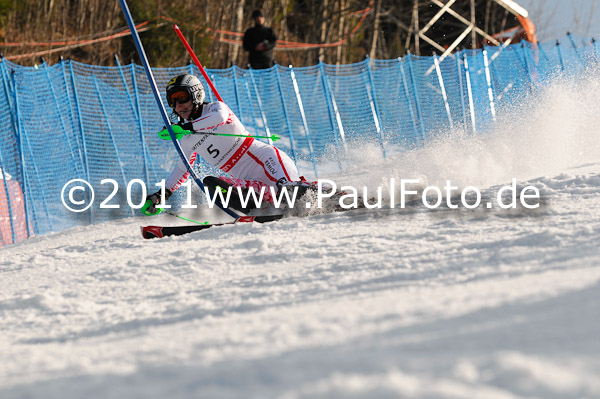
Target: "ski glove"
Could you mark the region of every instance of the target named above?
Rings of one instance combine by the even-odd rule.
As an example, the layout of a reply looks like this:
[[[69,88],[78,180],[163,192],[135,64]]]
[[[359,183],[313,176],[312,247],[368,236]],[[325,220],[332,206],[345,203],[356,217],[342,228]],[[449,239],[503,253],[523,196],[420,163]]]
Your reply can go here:
[[[147,216],[157,215],[162,212],[164,208],[159,208],[155,207],[161,202],[161,191],[159,191],[150,195],[146,196],[146,201],[141,209],[141,213]],[[172,193],[169,189],[165,189],[165,201],[168,200]]]
[[[193,125],[193,123],[191,122],[187,122],[182,124],[181,123],[179,124],[182,128],[182,129],[194,132]]]
[[[192,124],[189,122],[182,125],[177,124],[171,126],[177,140],[180,139],[186,135],[195,133]],[[166,127],[158,133],[159,138],[166,140],[171,140],[170,134]]]

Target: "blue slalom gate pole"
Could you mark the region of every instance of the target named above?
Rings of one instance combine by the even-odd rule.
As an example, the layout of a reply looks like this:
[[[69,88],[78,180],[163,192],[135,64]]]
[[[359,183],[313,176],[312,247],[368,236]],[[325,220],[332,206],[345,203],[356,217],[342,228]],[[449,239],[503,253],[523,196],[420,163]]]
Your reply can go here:
[[[154,96],[164,123],[167,128],[171,139],[179,155],[183,161],[190,175],[204,193],[205,191],[205,187],[196,174],[182,150],[180,145],[173,130],[165,108],[163,104],[151,70],[142,44],[130,13],[129,9],[125,0],[119,0],[129,27],[131,31],[134,42],[140,57],[151,87]],[[218,198],[215,203],[226,213],[237,220],[240,216],[220,204]]]

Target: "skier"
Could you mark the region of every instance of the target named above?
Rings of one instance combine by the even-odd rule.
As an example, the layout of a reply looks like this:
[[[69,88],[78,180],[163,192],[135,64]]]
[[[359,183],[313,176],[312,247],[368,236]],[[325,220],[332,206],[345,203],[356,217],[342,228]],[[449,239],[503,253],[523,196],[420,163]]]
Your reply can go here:
[[[184,74],[172,78],[166,86],[166,96],[168,104],[179,118],[179,124],[185,129],[196,133],[182,136],[180,143],[183,151],[192,166],[198,156],[227,173],[232,178],[207,176],[202,182],[213,191],[218,187],[226,189],[230,186],[237,186],[247,188],[253,187],[259,195],[262,186],[266,188],[264,199],[271,200],[269,187],[299,186],[298,197],[302,195],[310,185],[300,177],[296,165],[287,154],[273,146],[249,137],[218,136],[213,134],[249,134],[238,118],[225,103],[219,101],[211,103],[204,102],[205,92],[203,85],[195,75]],[[188,179],[189,172],[181,159],[166,180],[165,187],[165,201]],[[141,210],[144,215],[156,215],[164,209],[155,207],[161,202],[161,190],[146,197],[146,201]],[[233,209],[240,208],[234,197],[237,190],[232,190]]]

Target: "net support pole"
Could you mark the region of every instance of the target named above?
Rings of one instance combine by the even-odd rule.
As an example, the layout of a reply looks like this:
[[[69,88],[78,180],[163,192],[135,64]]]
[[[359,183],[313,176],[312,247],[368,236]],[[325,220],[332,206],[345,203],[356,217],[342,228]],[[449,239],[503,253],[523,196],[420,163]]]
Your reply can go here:
[[[273,142],[271,138],[271,134],[270,130],[268,126],[268,122],[264,110],[261,99],[255,80],[253,69],[250,69],[249,72],[254,91],[257,101],[258,107],[260,112],[264,127],[265,132],[268,137],[268,143],[273,146]]]
[[[239,118],[240,121],[244,121],[243,120],[244,115],[242,109],[242,104],[241,102],[239,93],[237,77],[236,76],[237,72],[236,70],[237,66],[232,66],[231,69],[232,69],[232,73],[233,87],[237,104],[237,114]]]
[[[421,108],[419,92],[417,83],[412,64],[413,55],[409,53],[406,57],[410,76],[411,78],[411,82],[413,89],[414,98],[417,112],[417,117],[419,121],[419,124],[421,132],[421,144],[424,145],[425,139],[425,134],[424,121],[423,114]]]
[[[566,71],[564,62],[561,49],[561,45],[559,41],[557,39],[556,44],[556,48],[560,64],[562,72],[565,73]]]
[[[490,109],[493,121],[496,121],[496,114],[495,103],[492,84],[491,77],[491,73],[489,60],[486,48],[484,48],[482,52],[484,63],[485,74],[488,92],[488,96],[490,107]]]
[[[303,104],[300,92],[299,87],[293,67],[290,65],[289,67],[290,71],[290,75],[295,93],[298,107],[300,112],[303,124],[306,139],[308,144],[311,157],[316,178],[318,179],[318,174],[315,156],[310,133],[307,120],[305,113]]]
[[[382,129],[382,124],[379,115],[380,114],[377,102],[374,82],[370,67],[371,59],[369,56],[365,61],[366,67],[366,73],[368,81],[368,84],[366,84],[366,89],[370,105],[377,134],[382,151],[383,157],[385,158],[387,157],[385,145],[385,140],[384,133]]]
[[[440,66],[440,64],[436,53],[433,57],[437,76],[438,77],[438,81],[442,95],[450,128],[453,129],[453,122],[447,95],[445,88],[443,77]]]
[[[148,185],[150,182],[148,170],[148,157],[142,124],[141,115],[137,93],[137,85],[135,77],[134,63],[131,64],[131,73],[132,85],[135,101],[130,94],[123,70],[124,68],[121,64],[118,56],[116,53],[114,57],[124,89],[127,95],[132,111],[136,117],[136,122],[140,135],[140,140],[142,147],[142,152],[144,164],[143,168],[144,172],[145,181]]]
[[[473,96],[470,75],[469,66],[466,52],[463,52],[463,56],[464,68],[467,86],[467,91],[468,95],[470,112],[471,118],[472,129],[473,133],[477,133],[475,115]]]
[[[290,141],[290,145],[291,153],[293,159],[296,164],[297,162],[296,149],[295,149],[293,133],[290,120],[285,98],[281,82],[279,70],[279,66],[275,66],[274,69],[277,81],[279,93],[281,98],[283,112]]]
[[[341,145],[347,158],[348,156],[348,150],[345,138],[345,133],[333,91],[326,73],[323,62],[319,62],[319,67],[323,88],[327,102],[332,130],[335,132],[335,126],[337,126],[338,138],[337,143]],[[340,170],[343,170],[341,160],[339,160]]]
[[[411,123],[413,128],[413,132],[415,141],[419,138],[419,134],[417,126],[417,123],[420,123],[413,110],[413,108],[408,87],[408,83],[406,78],[404,69],[402,64],[403,62],[400,57],[397,58],[398,64],[398,71],[402,78],[402,86],[404,89],[404,93],[408,107],[407,107],[409,111]],[[400,93],[398,93],[398,97],[400,98]]]

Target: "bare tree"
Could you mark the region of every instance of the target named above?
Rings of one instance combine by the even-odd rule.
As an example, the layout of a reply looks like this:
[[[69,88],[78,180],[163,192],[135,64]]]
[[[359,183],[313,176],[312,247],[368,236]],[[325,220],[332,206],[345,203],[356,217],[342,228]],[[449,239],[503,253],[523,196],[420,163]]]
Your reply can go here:
[[[283,64],[314,65],[321,59],[330,63],[349,63],[361,61],[366,53],[373,58],[393,58],[405,55],[407,50],[428,55],[435,48],[453,43],[465,27],[453,17],[443,17],[426,33],[440,42],[437,47],[419,37],[418,33],[448,0],[233,0],[229,2],[174,0],[129,0],[129,6],[137,23],[148,22],[140,33],[151,64],[158,67],[177,66],[189,62],[189,57],[170,28],[174,21],[179,25],[204,65],[210,68],[226,68],[233,64],[245,67],[248,54],[240,48],[241,34],[253,23],[248,17],[254,8],[262,8],[267,16],[267,24],[273,27],[280,40],[275,50],[275,60]],[[3,46],[4,56],[43,52],[51,56],[61,54],[82,62],[105,65],[114,65],[113,54],[117,53],[126,62],[139,59],[130,36],[90,44],[65,47],[31,46],[32,42],[59,42],[106,38],[127,28],[118,2],[102,0],[38,0],[39,6],[26,8],[26,2],[4,0],[0,11],[0,42],[30,43],[22,46]],[[483,28],[498,31],[514,26],[515,18],[494,0],[457,0],[451,8],[472,19],[475,15],[471,7],[475,5],[477,23]],[[557,11],[557,0],[523,0],[522,4],[528,8],[542,40],[552,26],[550,22]],[[589,35],[593,18],[596,13],[599,0],[576,0],[580,4],[585,1],[586,8],[577,8],[575,14],[576,34]],[[20,58],[19,63],[31,64],[39,62],[39,55]],[[476,47],[482,44],[472,38],[469,42]]]
[[[381,11],[381,0],[374,0],[375,2],[374,22],[373,27],[371,47],[369,55],[371,58],[375,58],[377,49],[377,41],[379,33],[380,9]]]

